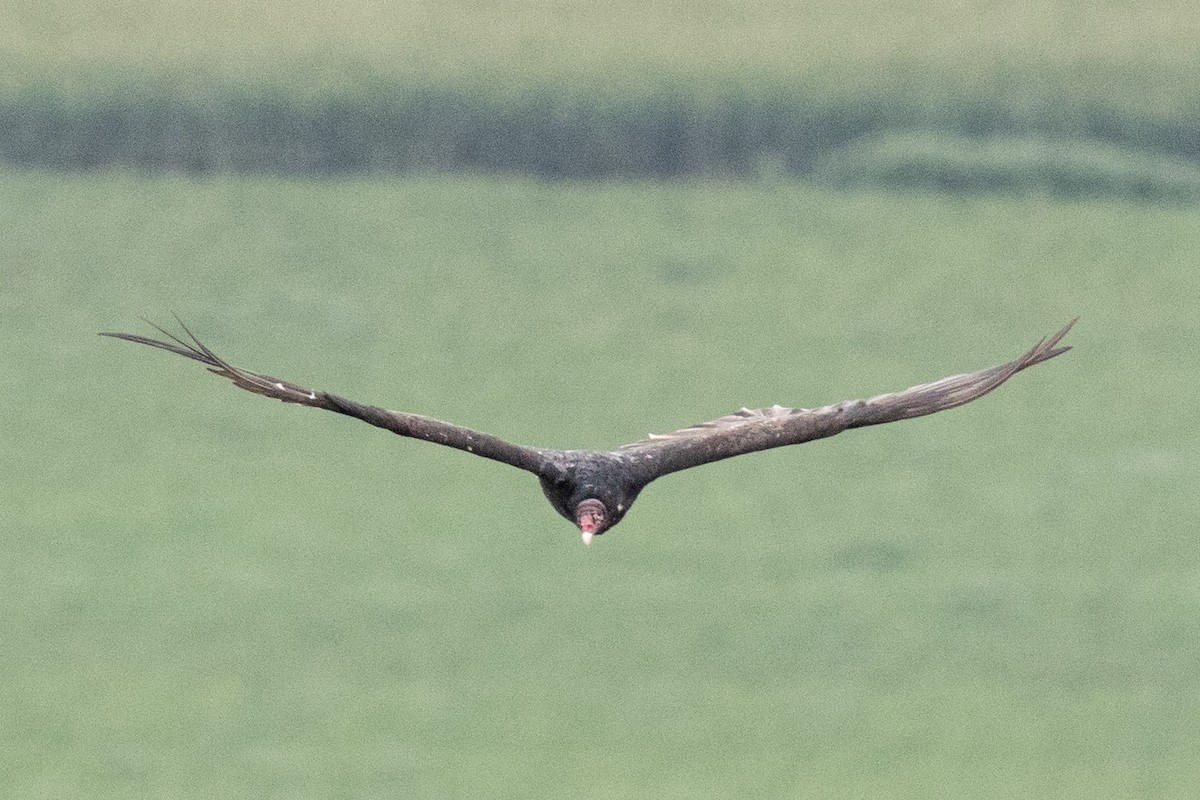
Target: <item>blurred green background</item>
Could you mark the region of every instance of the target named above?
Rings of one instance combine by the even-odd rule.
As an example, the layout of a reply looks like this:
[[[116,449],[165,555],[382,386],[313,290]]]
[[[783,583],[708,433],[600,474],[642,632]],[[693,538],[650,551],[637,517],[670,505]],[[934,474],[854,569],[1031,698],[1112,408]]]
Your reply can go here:
[[[25,798],[232,797],[1191,797],[1200,775],[1200,586],[1196,353],[1199,232],[1188,143],[1161,144],[1196,114],[1197,17],[1183,4],[883,4],[554,7],[524,3],[225,7],[135,3],[11,3],[0,15],[6,115],[0,115],[0,355],[7,403],[0,443],[0,795]],[[586,549],[523,472],[235,390],[191,363],[94,336],[174,314],[232,362],[368,402],[430,414],[534,445],[602,448],[753,405],[810,405],[863,396],[1009,360],[1075,315],[1071,352],[960,411],[715,464],[653,484],[621,527]],[[453,122],[460,102],[488,134],[497,108],[535,109],[522,152],[602,153],[605,140],[629,149],[607,180],[559,180],[535,162],[344,162],[345,170],[282,153],[295,123],[411,93]],[[896,115],[821,152],[751,149],[745,170],[678,156],[666,127],[643,139],[680,171],[634,170],[638,129],[670,98],[768,97],[745,113],[802,144],[826,128],[787,127],[812,109],[950,109],[909,119]],[[141,131],[136,116],[101,125],[114,108],[183,108],[173,119],[237,128],[269,99],[283,133],[223,139],[237,160],[157,161],[153,136],[97,162],[62,155],[109,152]],[[562,107],[608,109],[575,150],[546,124]],[[960,122],[992,107],[1026,127],[973,130]],[[1075,125],[1096,115],[1120,122],[1121,138]],[[1043,126],[1038,110],[1058,107],[1070,124]]]

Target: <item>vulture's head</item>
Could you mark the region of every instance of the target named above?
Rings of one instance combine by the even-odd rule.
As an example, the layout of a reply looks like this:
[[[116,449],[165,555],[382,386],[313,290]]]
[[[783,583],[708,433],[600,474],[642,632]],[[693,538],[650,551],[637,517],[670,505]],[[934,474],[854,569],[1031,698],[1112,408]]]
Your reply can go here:
[[[581,533],[584,544],[590,544],[594,537],[601,535],[615,526],[622,519],[637,495],[635,492],[621,492],[599,498],[594,496],[588,497],[573,505],[573,520]]]

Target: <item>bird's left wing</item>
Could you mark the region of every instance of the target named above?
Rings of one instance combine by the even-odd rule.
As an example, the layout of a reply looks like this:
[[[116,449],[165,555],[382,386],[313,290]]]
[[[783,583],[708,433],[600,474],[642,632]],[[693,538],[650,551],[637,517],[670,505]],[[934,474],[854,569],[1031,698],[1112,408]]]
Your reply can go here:
[[[996,367],[958,375],[863,400],[852,400],[813,409],[774,406],[763,409],[743,409],[730,415],[622,446],[618,451],[630,460],[646,482],[669,473],[746,453],[782,446],[797,444],[831,436],[848,429],[897,421],[934,413],[966,404],[994,390],[1017,372],[1055,357],[1071,348],[1057,345],[1073,325],[1073,321],[1052,336],[1039,342],[1018,359]]]
[[[247,391],[286,402],[328,410],[356,418],[400,435],[419,439],[454,448],[497,461],[540,475],[544,470],[547,451],[514,444],[497,437],[422,415],[389,410],[352,401],[327,392],[315,391],[277,378],[236,367],[219,357],[180,323],[184,335],[178,337],[157,326],[153,325],[169,342],[128,333],[105,333],[101,335],[147,345],[198,361],[208,367],[211,372],[229,379],[237,386]]]

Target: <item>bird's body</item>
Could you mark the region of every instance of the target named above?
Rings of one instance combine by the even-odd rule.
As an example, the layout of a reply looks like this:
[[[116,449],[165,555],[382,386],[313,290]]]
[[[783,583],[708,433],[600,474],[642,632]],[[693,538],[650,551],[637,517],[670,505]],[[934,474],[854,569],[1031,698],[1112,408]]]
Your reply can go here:
[[[953,376],[900,391],[811,409],[777,406],[749,409],[662,435],[653,435],[611,451],[561,450],[517,445],[495,436],[417,414],[385,410],[232,366],[214,353],[184,328],[184,339],[158,329],[170,342],[124,333],[101,334],[162,349],[199,361],[245,390],[286,402],[338,412],[407,437],[429,441],[514,466],[537,476],[552,507],[579,528],[586,542],[610,529],[622,519],[645,486],[662,475],[746,453],[828,437],[848,429],[922,416],[962,405],[990,392],[1017,372],[1066,352],[1071,348],[1057,346],[1073,322],[1014,361],[988,369]]]

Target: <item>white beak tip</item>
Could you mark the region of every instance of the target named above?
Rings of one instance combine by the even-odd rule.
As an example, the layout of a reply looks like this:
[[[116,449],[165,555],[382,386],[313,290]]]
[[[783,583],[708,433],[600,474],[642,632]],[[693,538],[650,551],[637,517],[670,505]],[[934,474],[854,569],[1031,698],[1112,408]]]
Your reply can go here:
[[[582,540],[585,545],[590,545],[595,536],[594,532],[586,531],[582,531]]]

